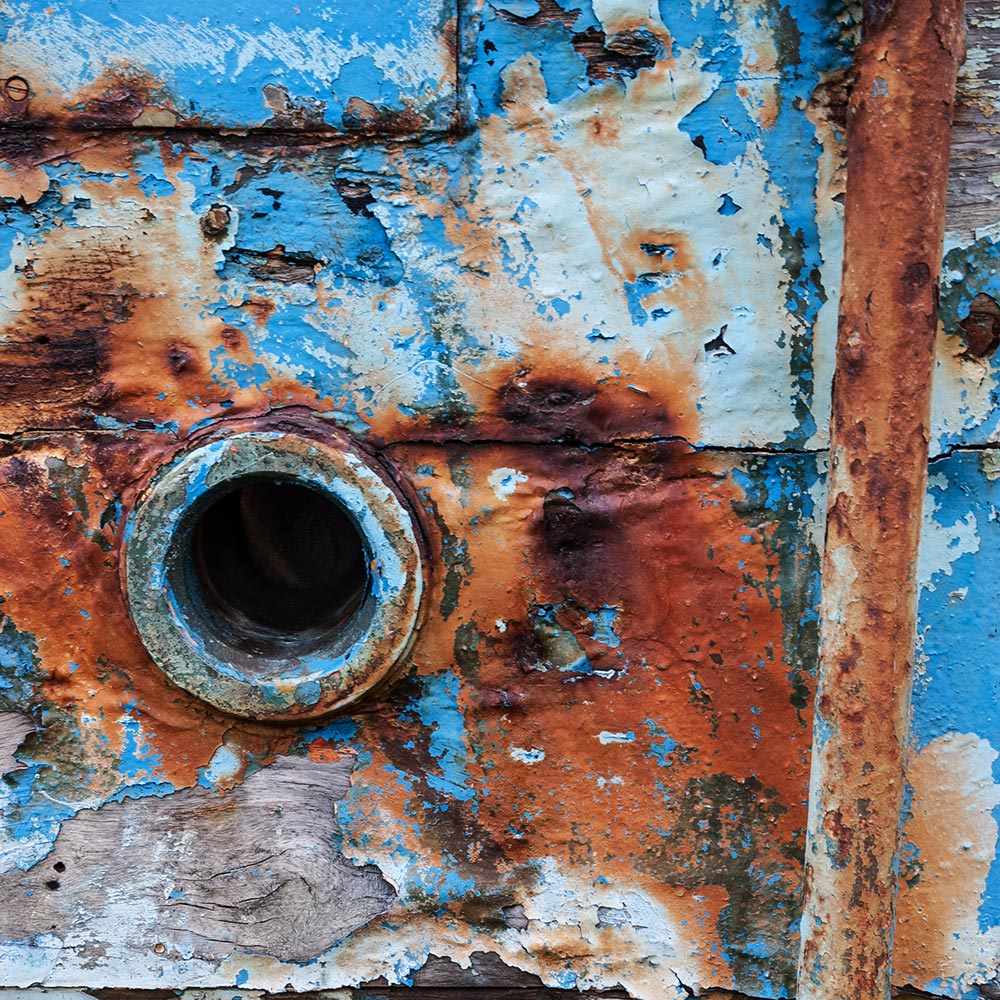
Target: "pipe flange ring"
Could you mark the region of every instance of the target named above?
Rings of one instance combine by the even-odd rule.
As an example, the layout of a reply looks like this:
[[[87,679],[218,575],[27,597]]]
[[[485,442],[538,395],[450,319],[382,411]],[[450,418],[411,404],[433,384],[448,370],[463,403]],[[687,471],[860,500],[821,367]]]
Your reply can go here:
[[[254,719],[299,719],[323,715],[350,705],[388,676],[409,650],[417,627],[423,583],[420,549],[411,515],[382,472],[354,451],[288,432],[248,431],[204,442],[181,454],[153,478],[129,515],[124,534],[123,579],[130,613],[145,646],[155,663],[180,687],[224,712]]]

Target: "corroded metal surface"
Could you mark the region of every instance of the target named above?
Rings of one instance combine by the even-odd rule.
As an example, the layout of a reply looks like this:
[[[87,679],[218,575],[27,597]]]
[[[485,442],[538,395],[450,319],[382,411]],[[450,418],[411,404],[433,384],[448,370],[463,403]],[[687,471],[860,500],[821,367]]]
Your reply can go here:
[[[307,4],[270,14],[266,22],[254,8],[228,2],[207,8],[191,0],[166,5],[156,0],[133,0],[125,6],[111,3],[45,3],[22,0],[8,6],[4,16],[4,85],[0,93],[0,116],[38,129],[66,126],[90,130],[111,126],[288,129],[362,135],[372,131],[405,134],[454,126],[458,119],[456,47],[459,10],[455,0]]]
[[[31,896],[0,915],[5,948],[8,978],[68,984],[97,975],[106,986],[172,979],[205,985],[225,977],[276,989],[405,977],[433,951],[465,963],[474,951],[491,951],[553,985],[621,982],[636,994],[659,995],[665,982],[739,982],[762,994],[789,989],[794,968],[786,944],[796,922],[810,687],[802,665],[802,621],[811,608],[816,564],[790,510],[808,516],[817,473],[812,456],[717,458],[678,444],[586,450],[571,446],[399,445],[388,456],[424,504],[436,574],[409,675],[354,714],[314,729],[286,729],[227,718],[173,687],[148,662],[128,622],[111,552],[103,550],[101,490],[117,493],[156,456],[158,434],[24,439],[4,463],[6,530],[34,532],[38,557],[5,626],[15,701],[46,706],[37,735],[18,752],[26,767],[9,775],[8,886]],[[259,835],[270,788],[291,832],[298,823],[285,781],[289,759],[351,763],[350,786],[329,821],[337,852],[324,865],[372,866],[394,890],[383,915],[339,942],[324,941],[321,920],[307,938],[272,923],[270,936],[234,939],[225,947],[202,940],[210,895],[176,873],[204,879],[206,850],[253,859],[250,871],[218,865],[227,903],[242,886],[242,907],[217,918],[252,927],[267,918],[274,866]],[[195,784],[221,795],[262,766],[255,794],[262,818],[217,828],[214,840],[164,835],[165,858],[135,882],[140,861],[125,849],[140,816],[156,831],[179,830],[194,804],[177,794]],[[123,885],[160,887],[179,915],[195,904],[199,921],[157,919],[138,927],[118,894]],[[80,470],[78,498],[61,518],[37,515],[59,507],[60,460]],[[96,877],[86,846],[95,822],[113,849]],[[70,947],[42,926],[72,926],[81,911],[90,914]],[[20,555],[4,551],[3,578],[17,579]],[[127,943],[108,956],[104,944],[121,934],[128,923]],[[231,792],[218,801],[226,816],[238,805]],[[766,510],[781,495],[782,519]],[[116,798],[141,799],[122,810]]]
[[[125,11],[121,40],[103,37],[101,3],[41,5],[20,3],[0,49],[9,79],[2,90],[0,284],[0,879],[18,902],[0,910],[0,982],[108,989],[224,988],[213,1000],[287,989],[399,998],[405,983],[425,991],[591,989],[650,998],[793,992],[811,733],[826,438],[840,262],[844,80],[855,28],[851,11],[816,2],[577,3],[561,0],[462,4],[396,4],[401,22],[351,34],[365,5],[270,6],[254,29],[262,40],[304,39],[270,80],[261,61],[234,65],[207,91],[188,86],[203,60],[240,51],[240,12]],[[396,680],[332,720],[277,724],[234,718],[172,685],[145,653],[120,588],[122,533],[136,493],[154,472],[201,435],[306,410],[336,437],[347,432],[413,501],[428,547],[427,617]],[[995,722],[984,710],[996,678],[992,635],[971,660],[955,652],[997,596],[973,562],[992,545],[993,474],[958,456],[936,471],[926,530],[925,651],[897,946],[902,980],[955,998],[995,975],[1000,875],[995,860]],[[990,344],[990,313],[976,294],[997,295],[992,236],[948,251],[934,437],[945,446],[988,441],[995,425],[996,356],[968,351],[965,336]],[[148,13],[147,37],[190,18],[176,36],[207,41],[187,57],[132,45],[128,67],[114,56]],[[73,59],[49,67],[25,25],[50,16]],[[948,802],[961,817],[961,843],[945,843],[938,816]],[[985,109],[990,64],[981,41],[973,94]],[[424,45],[404,68],[382,35]],[[372,73],[344,73],[345,53]]]
[[[353,704],[389,676],[409,651],[418,625],[424,568],[412,515],[381,469],[344,439],[309,421],[287,417],[244,427],[230,420],[224,432],[198,436],[141,490],[122,533],[122,579],[133,621],[154,661],[176,684],[223,711],[252,718],[283,720],[324,716]],[[214,578],[208,577],[208,562],[215,562]]]
[[[916,614],[918,546],[927,473],[930,406],[954,86],[964,49],[963,2],[901,1],[866,8],[863,39],[856,54],[847,132],[848,178],[845,209],[844,268],[831,420],[830,469],[820,628],[821,640],[810,792],[810,818],[798,996],[802,998],[889,998],[900,822],[904,798],[904,758],[908,736]]]

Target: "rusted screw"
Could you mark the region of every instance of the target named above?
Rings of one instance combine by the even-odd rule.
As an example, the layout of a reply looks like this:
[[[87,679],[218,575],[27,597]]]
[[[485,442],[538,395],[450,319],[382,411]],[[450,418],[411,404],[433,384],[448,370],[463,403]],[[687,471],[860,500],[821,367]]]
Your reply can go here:
[[[1000,345],[1000,305],[988,294],[980,293],[973,299],[968,315],[958,323],[963,332],[967,347],[966,355],[973,358],[982,359],[992,356]]]
[[[226,205],[215,204],[201,217],[200,224],[203,233],[206,237],[215,238],[224,234],[228,229],[231,219],[231,211]]]
[[[26,101],[30,94],[30,88],[28,82],[23,78],[18,76],[14,76],[7,79],[4,85],[4,93],[7,98],[18,103]]]

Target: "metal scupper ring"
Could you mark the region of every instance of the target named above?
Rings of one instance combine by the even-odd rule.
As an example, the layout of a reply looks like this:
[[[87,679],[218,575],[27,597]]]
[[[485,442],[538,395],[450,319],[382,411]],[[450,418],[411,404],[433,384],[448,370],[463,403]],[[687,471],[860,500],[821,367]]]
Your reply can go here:
[[[382,470],[353,449],[295,433],[254,430],[217,437],[188,449],[159,471],[140,496],[126,523],[122,576],[131,617],[151,658],[176,685],[226,713],[260,720],[289,720],[316,717],[350,706],[389,675],[410,649],[418,623],[423,584],[420,548],[412,516]],[[323,609],[323,596],[297,578],[295,584],[260,584],[264,596],[254,603],[256,553],[243,550],[256,544],[254,511],[242,519],[241,506],[263,494],[266,536],[297,530],[295,553],[272,556],[279,575],[294,556],[304,561],[330,591],[333,610]],[[297,616],[297,603],[321,608],[303,624]],[[287,606],[272,611],[267,602],[277,593]],[[321,536],[313,547],[309,530]],[[296,521],[297,504],[304,512]]]

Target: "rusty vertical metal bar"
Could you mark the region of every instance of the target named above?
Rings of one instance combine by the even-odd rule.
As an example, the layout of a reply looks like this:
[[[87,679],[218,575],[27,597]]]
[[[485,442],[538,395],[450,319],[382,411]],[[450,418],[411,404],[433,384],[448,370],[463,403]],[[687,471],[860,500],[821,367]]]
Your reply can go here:
[[[904,784],[904,756],[908,733],[916,606],[916,564],[927,472],[930,403],[951,125],[957,71],[964,54],[964,0],[876,0],[865,4],[863,36],[856,56],[847,130],[848,174],[845,208],[845,255],[831,421],[831,460],[821,616],[820,676],[816,704],[798,1000],[875,1000],[889,997],[900,821]]]

